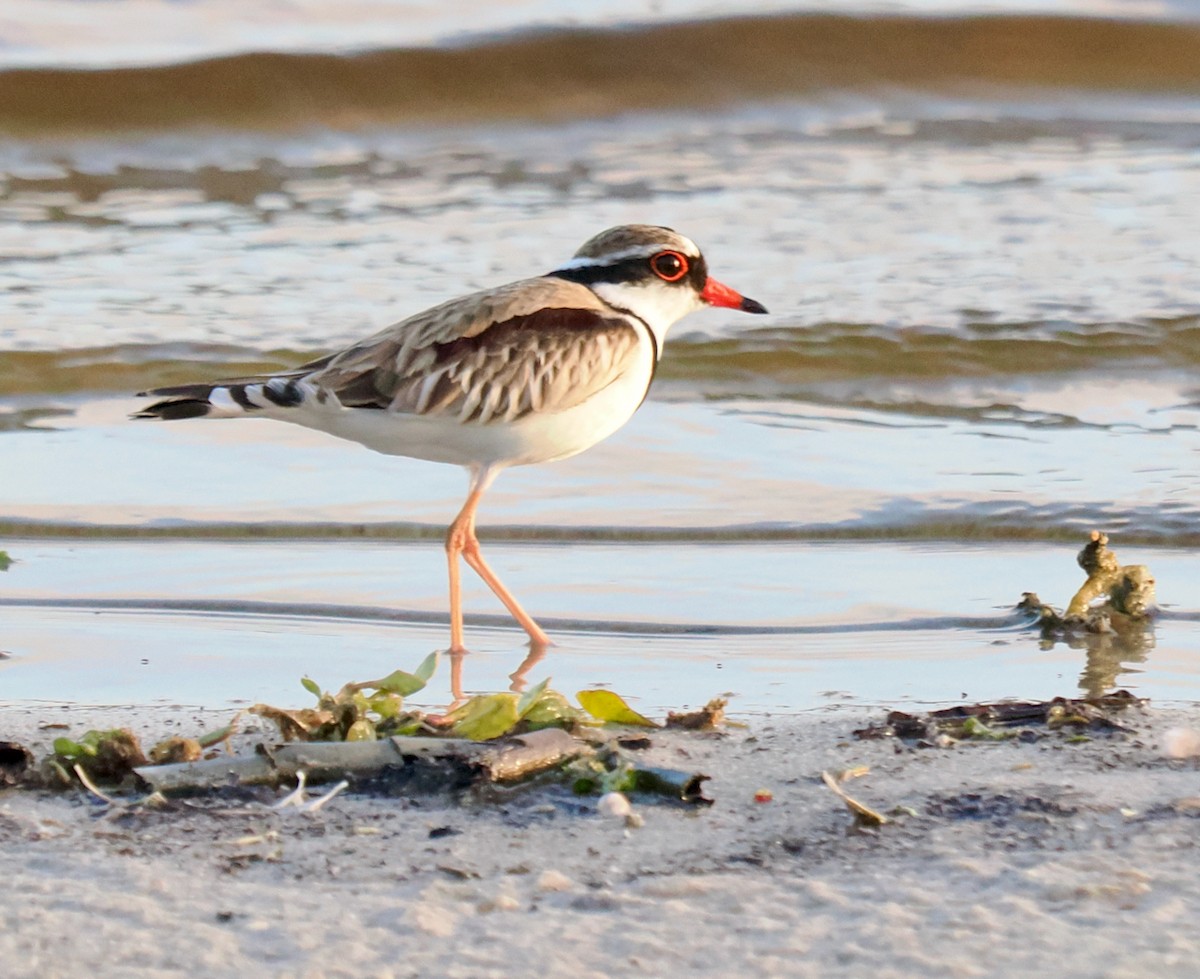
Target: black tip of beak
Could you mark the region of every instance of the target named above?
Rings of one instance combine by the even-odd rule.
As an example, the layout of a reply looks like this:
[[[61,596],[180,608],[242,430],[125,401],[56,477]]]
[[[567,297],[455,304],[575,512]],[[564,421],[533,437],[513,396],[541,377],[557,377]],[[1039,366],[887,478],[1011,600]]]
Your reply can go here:
[[[762,304],[752,299],[743,297],[739,309],[745,312],[759,314],[765,314],[769,311]]]

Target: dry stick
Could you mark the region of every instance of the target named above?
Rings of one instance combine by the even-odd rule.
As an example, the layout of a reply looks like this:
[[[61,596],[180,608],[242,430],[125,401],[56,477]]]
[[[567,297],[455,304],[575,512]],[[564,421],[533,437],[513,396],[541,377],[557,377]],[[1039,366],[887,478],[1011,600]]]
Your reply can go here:
[[[348,780],[344,779],[323,795],[301,807],[301,811],[307,814],[315,813],[327,803],[347,788],[350,784]]]
[[[856,825],[871,828],[882,826],[889,822],[888,818],[848,795],[835,778],[828,772],[822,771],[821,776],[824,784],[840,798],[853,815]]]
[[[281,809],[293,806],[299,807],[303,806],[305,799],[305,788],[307,776],[306,770],[302,769],[297,772],[297,784],[294,790],[282,799],[275,803],[271,808],[276,809]]]
[[[82,784],[90,793],[111,806],[119,806],[121,803],[102,792],[92,781],[80,764],[75,763],[72,768]]]

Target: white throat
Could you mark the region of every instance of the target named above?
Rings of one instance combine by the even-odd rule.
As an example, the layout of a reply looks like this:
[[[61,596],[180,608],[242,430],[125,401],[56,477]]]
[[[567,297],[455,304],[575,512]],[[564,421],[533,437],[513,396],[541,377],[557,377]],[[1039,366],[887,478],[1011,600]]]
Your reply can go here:
[[[651,280],[640,283],[611,283],[599,282],[590,284],[590,288],[603,300],[613,306],[631,313],[646,323],[653,332],[660,358],[669,329],[682,317],[700,308],[704,305],[692,289],[668,285]]]

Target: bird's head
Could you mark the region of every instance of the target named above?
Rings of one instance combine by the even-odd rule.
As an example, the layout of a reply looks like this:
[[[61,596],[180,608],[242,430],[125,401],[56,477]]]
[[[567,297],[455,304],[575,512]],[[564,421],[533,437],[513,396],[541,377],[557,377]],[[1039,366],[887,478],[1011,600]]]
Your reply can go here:
[[[688,238],[668,228],[646,225],[623,225],[609,229],[588,240],[571,259],[550,274],[586,285],[609,305],[633,314],[648,324],[661,344],[669,327],[685,315],[705,306],[730,308],[752,313],[767,313],[766,308],[711,277],[705,260],[697,245]]]

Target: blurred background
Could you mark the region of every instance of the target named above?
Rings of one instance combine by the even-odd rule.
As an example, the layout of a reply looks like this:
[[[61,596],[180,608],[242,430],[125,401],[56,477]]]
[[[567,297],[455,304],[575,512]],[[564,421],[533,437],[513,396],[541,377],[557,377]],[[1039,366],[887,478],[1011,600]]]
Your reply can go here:
[[[729,689],[745,710],[793,710],[833,702],[1048,696],[1121,684],[1163,699],[1197,699],[1200,507],[1196,492],[1200,412],[1200,3],[1190,0],[715,4],[704,0],[479,2],[352,0],[7,0],[0,16],[0,541],[15,562],[0,578],[0,699],[224,703],[237,697],[291,696],[300,671],[334,683],[414,664],[446,639],[442,529],[460,505],[466,481],[456,470],[391,458],[273,422],[129,424],[142,388],[293,365],[468,290],[548,271],[603,227],[631,221],[671,225],[702,245],[714,275],[769,307],[768,319],[707,310],[677,325],[649,403],[613,440],[572,461],[504,474],[481,511],[481,536],[512,590],[562,639],[548,668],[559,684],[609,682],[671,707]],[[1045,644],[1010,609],[1027,589],[1062,607],[1082,580],[1073,558],[1093,527],[1107,531],[1120,558],[1155,569],[1165,614],[1153,631],[1101,647]],[[495,689],[521,658],[520,640],[482,585],[466,595],[477,619],[467,685]]]

